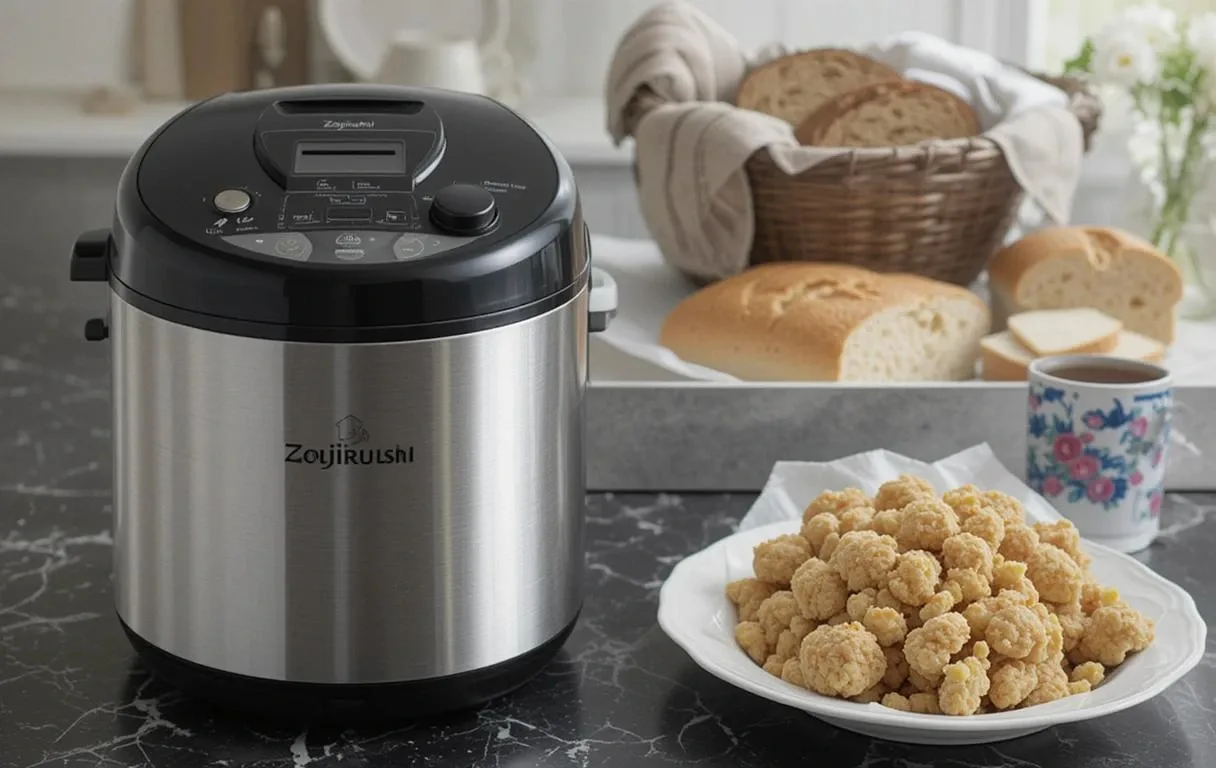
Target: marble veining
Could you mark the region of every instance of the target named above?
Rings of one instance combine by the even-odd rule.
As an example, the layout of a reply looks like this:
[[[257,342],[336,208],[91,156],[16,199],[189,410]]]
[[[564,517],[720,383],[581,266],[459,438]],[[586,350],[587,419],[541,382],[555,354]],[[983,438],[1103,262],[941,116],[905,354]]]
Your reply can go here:
[[[1216,765],[1216,638],[1198,668],[1158,698],[1124,713],[986,747],[938,748],[880,742],[833,728],[800,712],[748,695],[703,672],[659,630],[655,618],[659,588],[678,560],[730,533],[752,500],[744,495],[594,495],[588,499],[587,601],[579,625],[553,663],[523,689],[480,710],[387,728],[311,729],[237,721],[170,690],[141,670],[112,613],[108,374],[105,344],[86,344],[79,335],[84,319],[104,312],[102,295],[65,284],[62,261],[7,258],[0,265],[0,768],[122,766],[308,768],[427,766],[597,766],[690,765],[739,768],[800,765],[882,768],[1066,766],[1070,768],[1209,768]],[[1205,617],[1216,615],[1211,554],[1216,548],[1216,496],[1174,495],[1167,499],[1161,540],[1138,558],[1191,591]]]
[[[247,726],[187,699],[150,678],[138,667],[109,609],[109,529],[88,523],[106,522],[103,502],[9,491],[0,499],[0,618],[0,766],[449,766],[623,766],[650,765],[767,766],[830,758],[833,765],[884,766],[1164,766],[1210,766],[1216,758],[1216,649],[1208,653],[1201,667],[1157,699],[1125,713],[992,746],[944,749],[885,743],[840,731],[802,714],[737,691],[698,669],[654,624],[658,591],[669,569],[684,556],[729,533],[751,501],[747,496],[593,496],[589,501],[588,601],[581,623],[554,663],[522,690],[478,711],[384,729],[296,730],[271,723]],[[1203,588],[1207,553],[1216,543],[1216,498],[1170,497],[1163,541],[1139,557],[1192,590],[1207,616],[1216,606]]]

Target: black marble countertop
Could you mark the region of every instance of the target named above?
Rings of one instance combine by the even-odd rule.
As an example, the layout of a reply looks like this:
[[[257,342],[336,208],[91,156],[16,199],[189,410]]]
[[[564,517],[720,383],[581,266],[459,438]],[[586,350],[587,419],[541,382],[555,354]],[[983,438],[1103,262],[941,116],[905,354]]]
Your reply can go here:
[[[271,766],[325,768],[340,766],[622,766],[690,764],[706,766],[978,766],[1100,768],[1209,768],[1216,765],[1216,637],[1202,665],[1153,701],[1104,719],[1052,729],[1023,739],[982,747],[938,748],[881,742],[835,729],[802,713],[741,692],[702,671],[660,631],[655,620],[659,587],[677,560],[730,533],[752,500],[745,496],[593,496],[589,501],[588,595],[581,621],[553,664],[517,693],[475,712],[383,730],[299,730],[270,726],[248,727],[167,690],[140,670],[111,610],[110,567],[111,535],[109,422],[106,346],[81,340],[82,321],[98,311],[102,297],[64,284],[64,262],[2,260],[0,264],[0,767],[67,766]],[[1139,558],[1192,592],[1205,618],[1215,616],[1216,496],[1173,496],[1166,505],[1162,538]]]

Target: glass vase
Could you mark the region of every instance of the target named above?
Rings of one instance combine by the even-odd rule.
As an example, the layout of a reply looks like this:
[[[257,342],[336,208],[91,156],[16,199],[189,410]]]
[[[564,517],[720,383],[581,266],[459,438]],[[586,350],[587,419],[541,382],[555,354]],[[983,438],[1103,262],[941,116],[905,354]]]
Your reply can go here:
[[[1210,319],[1216,317],[1216,233],[1210,225],[1192,223],[1184,226],[1179,236],[1174,241],[1173,249],[1166,251],[1183,272],[1185,291],[1183,300],[1179,308],[1179,313],[1182,318],[1194,320]]]

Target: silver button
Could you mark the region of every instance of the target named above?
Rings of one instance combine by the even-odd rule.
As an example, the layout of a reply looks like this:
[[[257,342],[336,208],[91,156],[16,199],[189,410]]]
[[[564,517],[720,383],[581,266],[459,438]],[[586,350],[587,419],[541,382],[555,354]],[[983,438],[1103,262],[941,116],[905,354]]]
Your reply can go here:
[[[213,204],[216,210],[222,213],[234,214],[244,212],[250,207],[252,200],[248,193],[239,189],[227,189],[216,194],[213,200]]]
[[[312,250],[311,242],[303,236],[295,233],[278,234],[272,249],[276,255],[293,260],[302,261],[308,260]]]
[[[407,236],[399,239],[394,243],[393,249],[396,259],[400,261],[405,261],[421,257],[424,254],[426,247],[423,241],[417,237]]]

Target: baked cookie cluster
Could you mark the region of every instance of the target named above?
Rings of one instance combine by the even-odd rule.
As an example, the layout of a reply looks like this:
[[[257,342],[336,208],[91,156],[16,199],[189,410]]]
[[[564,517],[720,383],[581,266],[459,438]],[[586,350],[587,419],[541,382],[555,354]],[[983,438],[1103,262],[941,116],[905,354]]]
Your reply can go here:
[[[800,533],[780,536],[754,547],[754,577],[729,583],[725,592],[737,610],[735,637],[741,648],[770,674],[817,693],[919,713],[969,715],[1027,707],[1090,691],[1131,654],[1145,649],[1154,639],[1154,624],[1093,578],[1076,528],[1068,521],[1029,524],[1021,503],[1006,494],[966,485],[939,496],[922,478],[904,475],[881,486],[873,499],[856,488],[824,492],[805,509]]]

